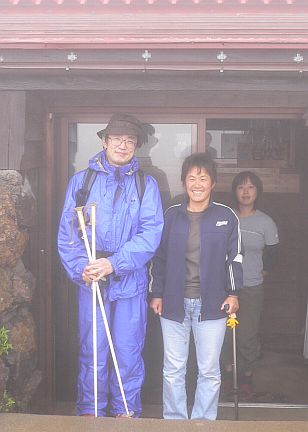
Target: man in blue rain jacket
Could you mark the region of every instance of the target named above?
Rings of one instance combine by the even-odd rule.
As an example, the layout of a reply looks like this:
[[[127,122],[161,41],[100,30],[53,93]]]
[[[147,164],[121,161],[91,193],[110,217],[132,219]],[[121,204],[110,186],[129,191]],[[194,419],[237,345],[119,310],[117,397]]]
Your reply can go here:
[[[91,282],[106,279],[102,291],[113,342],[128,408],[138,418],[141,413],[140,391],[144,378],[144,366],[141,354],[143,349],[146,328],[148,279],[147,274],[147,264],[154,254],[159,245],[163,226],[163,216],[160,196],[156,181],[150,176],[145,177],[144,190],[141,195],[137,183],[138,163],[134,155],[136,148],[142,145],[146,138],[144,125],[132,115],[118,113],[112,116],[106,128],[98,132],[98,136],[102,138],[103,150],[90,160],[89,168],[97,172],[84,208],[86,223],[88,219],[87,210],[92,202],[96,204],[96,235],[97,259],[89,264],[85,246],[79,230],[75,209],[77,196],[85,181],[85,171],[75,174],[69,184],[60,223],[58,238],[58,249],[63,264],[69,277],[79,287],[79,330],[80,346],[77,411],[77,415],[94,415],[93,353],[92,328],[92,299]],[[123,416],[125,409],[114,367],[110,365],[108,341],[99,308],[97,312],[98,394],[98,416],[105,416],[108,408],[112,416]],[[91,227],[87,225],[86,229],[91,246]]]

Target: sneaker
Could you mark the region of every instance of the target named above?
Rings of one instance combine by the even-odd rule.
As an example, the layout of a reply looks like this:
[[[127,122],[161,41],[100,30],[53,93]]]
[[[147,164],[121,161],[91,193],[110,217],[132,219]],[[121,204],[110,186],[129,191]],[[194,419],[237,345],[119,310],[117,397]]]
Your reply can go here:
[[[115,418],[133,418],[133,414],[131,411],[128,416],[126,413],[122,413],[116,414]]]

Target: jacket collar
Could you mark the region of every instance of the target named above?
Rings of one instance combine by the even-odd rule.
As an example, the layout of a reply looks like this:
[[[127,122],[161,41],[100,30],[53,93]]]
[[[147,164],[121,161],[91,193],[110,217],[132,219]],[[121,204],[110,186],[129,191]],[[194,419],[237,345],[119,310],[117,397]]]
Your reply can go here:
[[[119,173],[121,177],[125,175],[129,176],[137,172],[139,167],[137,159],[134,155],[132,159],[128,164],[118,167],[110,165],[107,159],[105,149],[94,156],[89,162],[89,168],[98,171],[102,171],[108,174],[115,175],[115,173]]]
[[[185,194],[185,196],[179,208],[179,210],[180,212],[186,214],[186,216],[188,212],[187,210],[188,198]],[[206,210],[211,207],[213,206],[213,201],[211,196],[209,203],[209,205]]]

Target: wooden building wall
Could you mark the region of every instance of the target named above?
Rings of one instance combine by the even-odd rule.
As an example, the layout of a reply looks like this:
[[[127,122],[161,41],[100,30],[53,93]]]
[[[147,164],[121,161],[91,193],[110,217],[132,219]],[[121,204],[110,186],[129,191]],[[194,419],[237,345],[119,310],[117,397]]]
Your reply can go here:
[[[52,373],[54,352],[53,339],[53,320],[50,314],[52,303],[50,295],[50,285],[48,280],[47,273],[49,267],[46,244],[46,223],[51,215],[47,215],[48,208],[46,204],[49,198],[46,194],[46,166],[48,162],[45,153],[47,124],[46,105],[39,92],[26,92],[25,105],[25,111],[24,152],[21,159],[20,170],[22,174],[27,180],[37,201],[37,216],[33,227],[30,232],[29,244],[24,256],[25,265],[29,268],[36,278],[36,289],[33,301],[33,312],[37,327],[39,367],[43,373],[40,387],[32,404],[39,412],[52,412],[54,387]]]
[[[0,169],[12,169],[19,170],[22,156],[24,152],[25,122],[25,103],[26,95],[24,91],[2,91],[0,101],[0,117],[1,121],[0,136]]]

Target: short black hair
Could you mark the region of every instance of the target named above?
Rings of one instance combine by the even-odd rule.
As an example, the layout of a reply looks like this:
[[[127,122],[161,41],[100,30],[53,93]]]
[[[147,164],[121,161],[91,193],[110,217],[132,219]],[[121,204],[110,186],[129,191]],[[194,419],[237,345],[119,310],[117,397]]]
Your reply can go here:
[[[246,183],[248,179],[250,180],[252,184],[256,187],[257,191],[257,197],[254,206],[255,210],[257,208],[257,204],[260,197],[263,192],[263,184],[261,180],[256,174],[251,171],[243,171],[236,175],[233,180],[232,185],[232,194],[236,208],[238,208],[238,203],[236,195],[236,190],[239,185],[242,185]]]
[[[210,157],[208,153],[202,152],[194,153],[187,157],[185,159],[182,165],[181,178],[182,183],[184,184],[188,173],[192,168],[196,167],[200,170],[205,169],[210,176],[213,183],[217,183],[217,170],[215,161]]]

